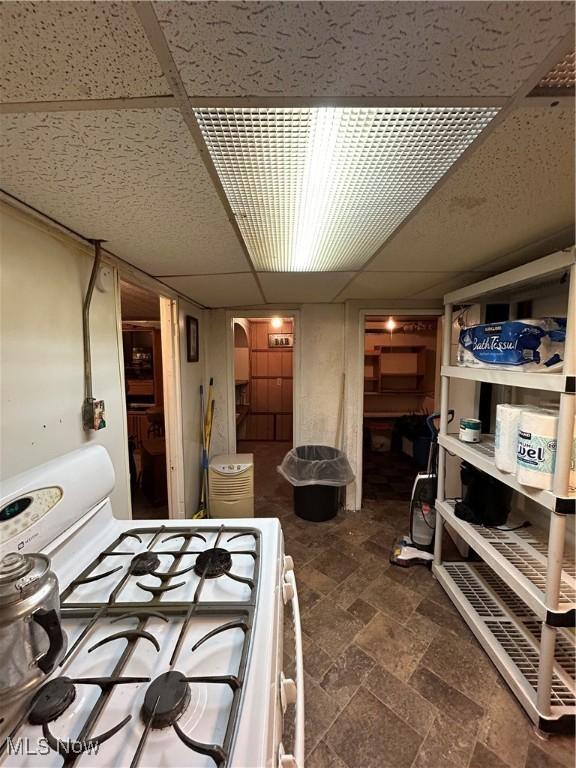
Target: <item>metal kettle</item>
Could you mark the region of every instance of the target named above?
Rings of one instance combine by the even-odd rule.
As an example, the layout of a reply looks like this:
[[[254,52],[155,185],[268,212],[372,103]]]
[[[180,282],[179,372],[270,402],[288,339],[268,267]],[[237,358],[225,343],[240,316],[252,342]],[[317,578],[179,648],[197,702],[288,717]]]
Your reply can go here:
[[[21,554],[14,552],[5,555],[0,561],[0,699],[4,701],[18,698],[31,692],[48,676],[65,653],[67,643],[60,619],[59,587],[57,578],[50,567],[50,559],[42,554]]]

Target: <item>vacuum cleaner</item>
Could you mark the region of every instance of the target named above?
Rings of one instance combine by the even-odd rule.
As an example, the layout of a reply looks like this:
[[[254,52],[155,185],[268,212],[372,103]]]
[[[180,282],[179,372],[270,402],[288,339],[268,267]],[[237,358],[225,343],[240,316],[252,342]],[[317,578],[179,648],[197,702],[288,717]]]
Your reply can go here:
[[[418,473],[413,486],[410,504],[410,534],[395,541],[390,556],[390,563],[402,567],[409,567],[415,565],[429,565],[433,559],[434,537],[436,517],[435,503],[437,491],[438,455],[438,430],[434,423],[440,416],[440,412],[434,412],[425,420],[431,436],[427,468],[425,472]],[[447,423],[451,423],[454,417],[454,410],[449,410]]]

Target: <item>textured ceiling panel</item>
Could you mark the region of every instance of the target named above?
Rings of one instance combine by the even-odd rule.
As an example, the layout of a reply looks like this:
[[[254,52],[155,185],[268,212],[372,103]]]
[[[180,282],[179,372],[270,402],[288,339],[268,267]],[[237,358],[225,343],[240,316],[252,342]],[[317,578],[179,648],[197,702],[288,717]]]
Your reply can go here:
[[[118,2],[1,2],[0,7],[0,61],[1,65],[0,92],[2,101],[29,101],[129,97],[166,94],[170,92],[131,3]]]
[[[573,90],[576,85],[576,52],[569,53],[550,70],[544,78],[538,83],[537,90],[547,91],[551,91]]]
[[[384,247],[381,252],[369,265],[368,270],[397,270],[400,263],[405,270],[481,270],[486,263],[571,226],[574,221],[574,150],[575,142],[573,110],[556,108],[524,108],[514,112],[495,128],[482,144],[450,177],[419,211]]]
[[[413,294],[414,298],[419,300],[426,299],[440,299],[447,293],[472,284],[494,273],[490,272],[467,272],[454,275],[449,278],[440,280],[430,287]]]
[[[3,160],[0,187],[85,236],[106,239],[110,251],[152,274],[187,274],[241,271],[247,269],[246,259],[197,150],[178,110],[165,109],[89,112],[43,113],[3,116],[0,120],[0,151]]]
[[[348,299],[373,299],[388,298],[400,299],[414,297],[420,292],[433,287],[438,284],[445,282],[457,275],[453,272],[424,272],[412,273],[400,271],[382,272],[378,273],[370,272],[359,273],[352,282],[338,298],[339,302]]]
[[[160,305],[159,296],[137,286],[127,282],[121,281],[120,285],[121,291],[121,310],[122,320],[160,320]]]
[[[292,302],[330,302],[354,275],[354,272],[332,272],[330,273],[259,273],[259,278],[267,301],[271,303]]]
[[[155,9],[189,94],[196,96],[438,96],[511,95],[555,44],[566,35],[573,20],[573,5],[568,2],[432,2],[156,2]]]
[[[433,107],[427,108],[209,108],[196,110],[202,133],[256,269],[264,271],[320,271],[359,269],[495,116],[497,109]]]
[[[255,278],[251,273],[229,275],[207,275],[188,277],[161,278],[163,282],[196,301],[208,307],[249,306],[263,303]]]

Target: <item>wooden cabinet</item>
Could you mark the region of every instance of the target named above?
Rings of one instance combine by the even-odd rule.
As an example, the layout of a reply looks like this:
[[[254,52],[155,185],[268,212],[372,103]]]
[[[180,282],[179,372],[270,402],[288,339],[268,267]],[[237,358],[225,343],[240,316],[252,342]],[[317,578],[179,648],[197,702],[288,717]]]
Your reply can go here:
[[[125,323],[122,330],[126,391],[129,402],[146,403],[152,405],[163,405],[163,387],[161,341],[161,336],[159,328],[142,328]]]
[[[243,429],[246,439],[259,440],[292,440],[293,357],[292,348],[284,348],[268,347],[268,337],[270,333],[292,333],[292,322],[285,322],[280,329],[272,329],[269,322],[251,321],[250,326],[250,410]]]

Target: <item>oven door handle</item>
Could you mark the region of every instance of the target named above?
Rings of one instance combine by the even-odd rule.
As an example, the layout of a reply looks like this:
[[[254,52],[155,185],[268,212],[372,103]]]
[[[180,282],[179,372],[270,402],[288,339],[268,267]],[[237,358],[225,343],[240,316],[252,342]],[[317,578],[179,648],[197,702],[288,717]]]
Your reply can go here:
[[[287,557],[285,561],[283,592],[285,602],[290,602],[292,610],[292,616],[294,629],[295,651],[296,679],[295,722],[294,756],[285,755],[281,763],[288,767],[291,763],[296,768],[304,768],[305,750],[305,742],[304,727],[305,723],[304,698],[304,676],[302,634],[298,595],[292,559]]]

